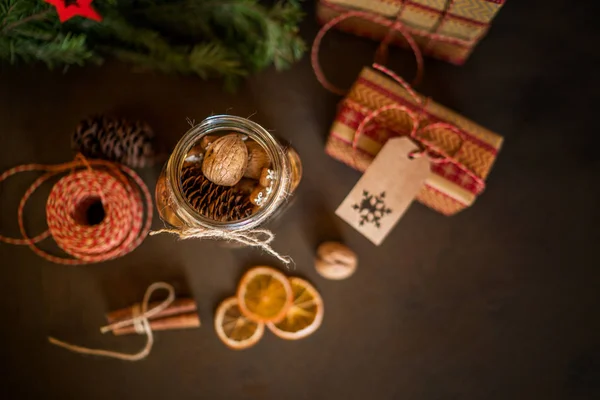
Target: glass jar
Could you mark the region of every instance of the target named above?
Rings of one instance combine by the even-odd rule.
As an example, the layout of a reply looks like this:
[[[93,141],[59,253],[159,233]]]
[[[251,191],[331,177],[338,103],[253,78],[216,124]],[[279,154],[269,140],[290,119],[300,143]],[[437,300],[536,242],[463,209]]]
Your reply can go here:
[[[302,174],[302,167],[300,159],[296,151],[290,147],[285,147],[269,132],[253,121],[240,117],[228,115],[217,115],[209,117],[188,131],[178,142],[162,172],[158,180],[155,193],[158,212],[161,219],[168,224],[177,229],[193,228],[201,228],[227,230],[245,230],[254,229],[262,225],[275,216],[284,206],[299,184]],[[217,221],[200,214],[186,199],[183,192],[181,174],[189,152],[196,145],[207,135],[218,135],[228,133],[239,133],[260,145],[270,157],[271,163],[270,167],[272,179],[270,186],[270,194],[253,214],[245,218],[228,222]]]

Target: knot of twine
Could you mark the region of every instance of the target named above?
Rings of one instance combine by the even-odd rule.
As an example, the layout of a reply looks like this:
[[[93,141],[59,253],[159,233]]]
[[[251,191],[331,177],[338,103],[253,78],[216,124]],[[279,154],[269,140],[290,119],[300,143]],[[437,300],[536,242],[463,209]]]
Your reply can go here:
[[[100,328],[100,332],[104,334],[113,330],[127,326],[133,325],[138,334],[145,334],[147,339],[144,347],[138,352],[133,354],[97,349],[93,349],[75,345],[59,340],[53,337],[48,337],[49,342],[58,346],[77,353],[107,357],[128,361],[138,361],[144,359],[150,354],[154,341],[152,332],[148,319],[164,310],[175,300],[175,292],[173,286],[167,283],[161,282],[155,282],[148,287],[144,295],[142,303],[133,308],[132,318],[107,325]],[[151,297],[154,292],[161,289],[168,292],[167,298],[154,307],[148,309],[149,302]]]
[[[22,238],[12,238],[0,235],[0,242],[18,245],[27,245],[38,255],[54,263],[73,265],[101,262],[122,256],[132,251],[141,244],[149,231],[152,218],[152,200],[147,186],[133,170],[123,165],[101,160],[89,160],[78,154],[74,161],[56,165],[27,164],[10,169],[0,175],[0,182],[17,173],[28,171],[46,171],[27,190],[20,201],[17,214],[19,227]],[[47,200],[46,207],[46,217],[48,230],[36,236],[30,237],[25,229],[23,217],[25,204],[36,189],[43,183],[52,177],[70,171],[54,185]],[[51,236],[55,240],[59,247],[74,258],[59,257],[48,253],[38,248],[35,244]],[[99,224],[93,224],[85,217],[91,206],[100,202],[104,215]],[[147,215],[144,221],[144,207]]]
[[[285,264],[288,265],[294,261],[288,256],[283,256],[274,250],[270,244],[276,237],[271,231],[263,229],[235,230],[230,231],[217,229],[195,228],[185,228],[183,229],[164,229],[150,232],[150,236],[158,234],[167,233],[179,236],[180,239],[202,238],[211,239],[217,239],[235,242],[248,246],[256,247],[260,248],[269,254],[275,257]]]

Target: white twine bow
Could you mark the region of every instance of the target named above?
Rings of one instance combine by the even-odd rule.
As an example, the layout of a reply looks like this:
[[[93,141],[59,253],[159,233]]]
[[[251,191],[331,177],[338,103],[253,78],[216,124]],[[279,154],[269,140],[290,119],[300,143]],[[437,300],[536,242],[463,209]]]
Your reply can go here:
[[[150,236],[163,233],[168,233],[176,235],[181,239],[199,238],[220,239],[237,242],[244,245],[262,248],[266,252],[275,257],[287,265],[294,261],[288,256],[283,256],[274,250],[269,244],[274,240],[275,236],[271,231],[263,229],[239,230],[228,231],[224,230],[199,228],[186,228],[181,230],[175,229],[164,229],[150,232]]]
[[[132,318],[104,326],[99,329],[102,334],[127,326],[133,325],[137,333],[146,335],[147,339],[146,344],[143,349],[136,353],[130,354],[99,349],[92,349],[71,344],[64,342],[53,337],[48,337],[49,342],[56,345],[77,353],[94,355],[108,357],[128,361],[137,361],[146,358],[150,352],[153,345],[153,336],[148,319],[166,309],[175,299],[175,292],[172,285],[162,282],[157,282],[150,285],[147,289],[143,298],[141,305],[134,306]],[[148,310],[148,306],[151,296],[155,291],[161,289],[166,290],[168,294],[167,298],[157,305]]]

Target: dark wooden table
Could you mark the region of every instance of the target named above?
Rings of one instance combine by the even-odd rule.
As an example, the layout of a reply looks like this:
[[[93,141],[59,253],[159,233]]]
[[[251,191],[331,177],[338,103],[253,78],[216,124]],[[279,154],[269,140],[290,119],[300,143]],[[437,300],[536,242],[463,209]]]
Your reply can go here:
[[[148,238],[136,252],[117,260],[93,266],[69,267],[50,264],[27,249],[0,244],[0,314],[3,320],[0,338],[0,392],[5,398],[138,399],[600,399],[600,358],[598,244],[598,127],[592,101],[599,86],[597,55],[598,34],[585,27],[591,13],[566,1],[545,2],[543,8],[510,0],[497,18],[490,33],[463,68],[427,59],[425,82],[419,90],[506,137],[505,145],[488,181],[488,188],[472,208],[450,219],[415,203],[384,243],[376,248],[333,214],[360,174],[323,154],[324,143],[339,98],[326,92],[315,80],[307,58],[285,73],[266,71],[251,78],[235,95],[223,92],[219,82],[134,72],[119,63],[51,72],[41,67],[0,68],[0,170],[22,163],[58,163],[71,159],[70,135],[78,120],[89,114],[109,111],[146,119],[155,127],[161,146],[172,147],[187,128],[186,117],[199,120],[215,112],[249,116],[292,142],[303,158],[305,173],[295,203],[275,226],[277,250],[292,255],[298,266],[290,273],[309,278],[323,294],[326,310],[323,327],[304,341],[286,342],[268,333],[256,347],[240,352],[229,350],[217,338],[211,321],[218,302],[233,293],[243,271],[254,264],[279,264],[252,249],[230,250],[209,242],[179,241],[165,236]],[[48,344],[46,337],[52,335],[82,345],[134,352],[144,344],[141,337],[116,338],[98,333],[106,311],[139,301],[146,287],[157,279],[174,283],[179,293],[189,293],[197,300],[203,326],[198,330],[158,333],[151,357],[137,364],[77,355]],[[333,32],[323,48],[323,63],[337,83],[349,85],[363,65],[368,63],[377,44]],[[324,239],[343,239],[360,254],[360,267],[351,280],[336,282],[319,277],[312,266],[316,245]],[[0,226],[3,234],[17,235],[16,206],[33,176],[18,176],[0,187]],[[29,230],[43,230],[45,189],[35,195],[26,211]],[[389,65],[408,77],[414,67],[407,51],[396,50]],[[310,3],[303,33],[310,42],[317,28]],[[141,172],[152,188],[161,167]]]

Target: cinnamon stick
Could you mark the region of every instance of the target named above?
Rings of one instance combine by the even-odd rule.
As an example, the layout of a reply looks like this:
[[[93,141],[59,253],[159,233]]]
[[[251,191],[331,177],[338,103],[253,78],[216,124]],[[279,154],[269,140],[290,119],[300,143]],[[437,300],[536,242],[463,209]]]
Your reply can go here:
[[[193,299],[189,298],[185,298],[181,299],[176,299],[164,310],[149,318],[149,320],[153,320],[165,317],[193,312],[197,311],[197,306]],[[111,312],[105,315],[109,324],[129,319],[133,317],[133,310],[138,304]],[[150,309],[157,306],[161,302],[150,302],[147,309]]]
[[[196,312],[191,312],[189,313],[181,314],[153,320],[149,320],[150,327],[152,331],[159,331],[181,329],[186,329],[199,327],[201,325],[200,320]],[[116,336],[131,334],[137,334],[136,329],[132,324],[124,327],[112,330],[112,333]]]

